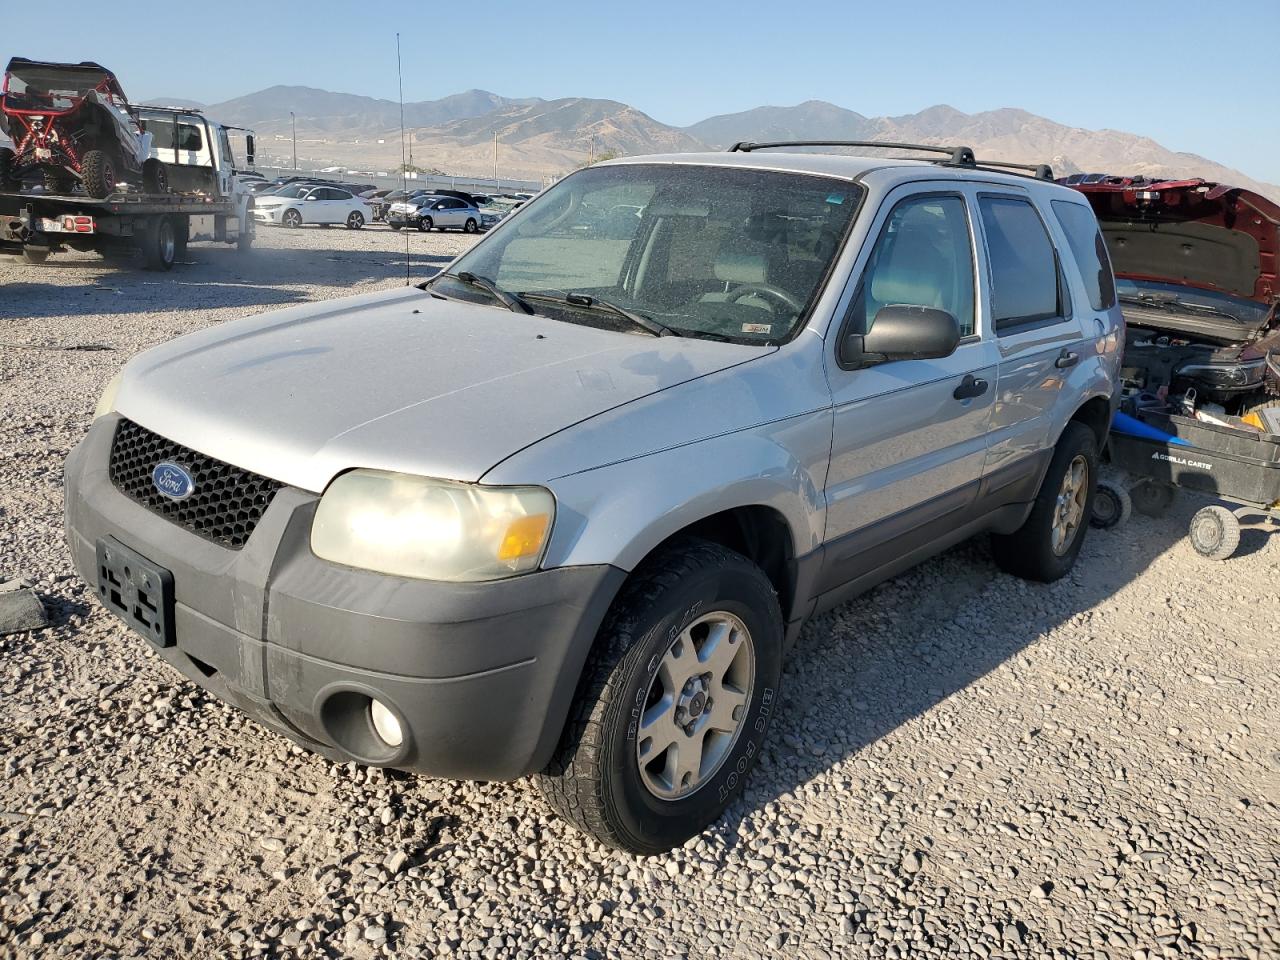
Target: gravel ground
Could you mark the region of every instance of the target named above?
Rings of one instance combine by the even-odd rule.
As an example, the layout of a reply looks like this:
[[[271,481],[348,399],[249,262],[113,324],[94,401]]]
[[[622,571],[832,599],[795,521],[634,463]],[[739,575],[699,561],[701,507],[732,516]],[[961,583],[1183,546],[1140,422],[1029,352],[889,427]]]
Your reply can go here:
[[[1184,499],[1162,520],[1138,517],[1116,532],[1092,532],[1072,577],[1051,586],[1030,585],[995,572],[984,540],[965,545],[808,624],[790,660],[771,740],[743,798],[717,826],[669,856],[640,860],[600,848],[551,817],[531,785],[440,782],[333,764],[300,751],[186,683],[100,608],[73,574],[60,531],[62,459],[86,428],[99,390],[136,350],[190,330],[276,306],[403,283],[403,236],[381,230],[263,230],[252,255],[199,245],[171,275],[108,267],[93,254],[61,255],[40,268],[0,257],[0,579],[22,573],[34,582],[53,616],[50,629],[0,639],[0,957],[431,957],[712,957],[1280,957],[1280,827],[1280,538],[1249,531],[1239,557],[1217,565],[1198,559],[1182,537],[1194,503]],[[458,235],[410,236],[414,272],[423,277],[471,241]]]

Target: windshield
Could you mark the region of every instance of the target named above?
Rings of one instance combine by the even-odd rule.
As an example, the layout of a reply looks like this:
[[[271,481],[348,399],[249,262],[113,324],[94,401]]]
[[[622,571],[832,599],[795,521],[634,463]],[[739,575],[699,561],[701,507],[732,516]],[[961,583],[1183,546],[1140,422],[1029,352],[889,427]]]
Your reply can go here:
[[[557,183],[455,264],[451,271],[487,278],[505,291],[529,295],[538,312],[567,320],[631,330],[636,328],[606,310],[578,309],[564,299],[604,301],[654,320],[682,334],[751,343],[777,343],[793,335],[812,304],[853,217],[862,189],[846,181],[791,173],[680,164],[631,164],[587,168]],[[492,303],[494,299],[473,284],[443,276],[431,288],[456,298]]]
[[[1116,277],[1117,295],[1127,305],[1141,309],[1147,305],[1154,311],[1185,314],[1193,316],[1224,316],[1250,328],[1262,324],[1271,308],[1258,302],[1217,292],[1176,284],[1153,281],[1137,280]]]

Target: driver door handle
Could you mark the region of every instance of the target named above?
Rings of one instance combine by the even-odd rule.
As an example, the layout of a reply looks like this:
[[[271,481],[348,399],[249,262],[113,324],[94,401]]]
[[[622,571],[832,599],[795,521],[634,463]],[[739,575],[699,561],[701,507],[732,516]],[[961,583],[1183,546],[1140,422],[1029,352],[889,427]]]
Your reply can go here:
[[[971,374],[966,374],[953,393],[953,397],[958,400],[967,400],[980,396],[985,393],[988,387],[988,382],[984,379],[975,377]]]
[[[1055,362],[1055,366],[1060,369],[1066,369],[1074,366],[1079,362],[1080,358],[1079,353],[1068,350],[1064,348]]]

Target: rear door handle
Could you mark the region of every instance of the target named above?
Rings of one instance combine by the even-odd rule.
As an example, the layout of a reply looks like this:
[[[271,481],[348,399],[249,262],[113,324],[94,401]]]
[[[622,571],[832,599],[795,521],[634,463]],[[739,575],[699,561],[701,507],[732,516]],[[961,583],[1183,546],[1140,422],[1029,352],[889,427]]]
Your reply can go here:
[[[953,397],[958,400],[967,400],[980,396],[985,393],[988,387],[988,382],[984,379],[975,377],[971,374],[966,374],[953,393]]]
[[[1080,358],[1079,353],[1063,349],[1059,356],[1055,361],[1056,368],[1065,369],[1075,366],[1079,362]]]

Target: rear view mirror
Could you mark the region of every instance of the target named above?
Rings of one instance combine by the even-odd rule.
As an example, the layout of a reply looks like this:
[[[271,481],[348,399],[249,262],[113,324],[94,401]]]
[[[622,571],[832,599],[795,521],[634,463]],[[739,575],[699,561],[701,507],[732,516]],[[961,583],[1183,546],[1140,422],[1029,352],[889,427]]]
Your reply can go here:
[[[255,162],[255,138],[251,133],[246,136],[246,147],[247,167],[252,168]]]
[[[868,334],[849,334],[840,345],[840,361],[846,367],[864,366],[887,361],[914,359],[937,359],[952,355],[961,340],[958,320],[947,311],[929,307],[906,305],[889,305],[878,310]]]

